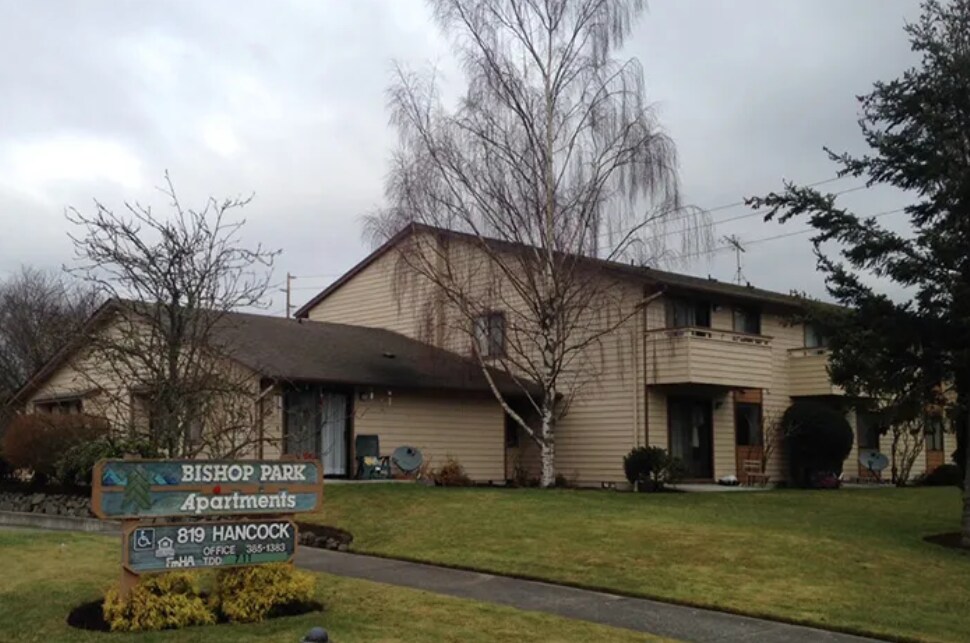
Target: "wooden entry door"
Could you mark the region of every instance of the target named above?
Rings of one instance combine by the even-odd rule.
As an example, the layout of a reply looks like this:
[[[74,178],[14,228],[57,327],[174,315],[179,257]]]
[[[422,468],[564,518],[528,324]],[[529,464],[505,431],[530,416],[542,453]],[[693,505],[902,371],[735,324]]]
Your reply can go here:
[[[943,418],[939,417],[932,417],[927,423],[927,428],[925,437],[926,441],[925,447],[926,451],[926,473],[930,473],[942,465],[946,462],[944,440],[944,425]]]
[[[735,393],[735,407],[736,469],[738,479],[745,484],[749,484],[748,475],[745,469],[745,461],[752,461],[761,462],[763,455],[763,428],[762,395],[760,390],[752,391],[739,391]]]

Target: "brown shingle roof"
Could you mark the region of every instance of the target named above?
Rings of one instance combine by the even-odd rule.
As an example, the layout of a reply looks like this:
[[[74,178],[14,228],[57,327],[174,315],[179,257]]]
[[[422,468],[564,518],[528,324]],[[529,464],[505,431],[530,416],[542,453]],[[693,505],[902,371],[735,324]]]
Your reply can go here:
[[[388,330],[341,324],[291,319],[244,313],[231,313],[224,316],[215,327],[215,335],[230,357],[265,376],[290,381],[306,381],[378,386],[390,386],[429,389],[489,391],[488,384],[479,364],[473,360]],[[493,376],[502,393],[522,394],[522,388],[507,374],[492,369]]]
[[[266,377],[284,380],[355,385],[470,391],[490,391],[488,384],[477,361],[383,329],[234,312],[225,314],[213,328],[213,339],[229,357]],[[112,300],[107,302],[92,315],[79,333],[33,375],[6,403],[15,407],[35,391],[80,349],[92,328],[107,322],[120,305],[141,306],[138,302]],[[493,378],[502,393],[514,396],[523,394],[523,387],[506,373],[492,369]],[[529,392],[538,393],[537,386],[527,385]]]
[[[673,291],[699,293],[733,299],[778,306],[791,309],[798,309],[804,307],[804,301],[798,296],[706,278],[698,277],[584,256],[583,261],[596,268],[643,283],[655,285]],[[484,240],[472,234],[419,224],[411,224],[403,229],[296,311],[295,316],[305,318],[311,309],[393,247],[402,239],[411,234],[422,231],[480,243]],[[493,247],[505,247],[512,251],[527,249],[527,245],[494,239],[484,239]]]

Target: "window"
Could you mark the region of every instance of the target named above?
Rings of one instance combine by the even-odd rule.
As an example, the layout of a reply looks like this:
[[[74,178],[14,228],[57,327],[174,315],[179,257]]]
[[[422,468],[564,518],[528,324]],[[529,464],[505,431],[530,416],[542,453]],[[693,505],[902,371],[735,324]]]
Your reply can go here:
[[[82,413],[82,401],[78,398],[55,400],[43,402],[37,402],[35,405],[37,411],[41,413],[70,415],[68,414],[78,414]]]
[[[804,346],[808,348],[824,348],[828,346],[828,340],[821,332],[819,328],[813,324],[806,323],[804,327]]]
[[[696,327],[710,328],[711,324],[711,309],[710,302],[684,299],[668,299],[666,308],[667,328]]]
[[[477,351],[484,357],[501,357],[505,355],[506,322],[504,313],[498,312],[490,312],[477,317],[474,322],[474,334]]]
[[[739,446],[759,446],[763,444],[762,416],[761,404],[745,403],[735,403],[735,412],[736,444]]]
[[[734,309],[733,314],[733,331],[757,335],[761,335],[761,315],[759,310],[752,308],[743,308],[739,307]]]
[[[944,451],[944,423],[943,418],[936,416],[926,418],[926,449],[929,451]]]
[[[858,445],[860,449],[870,449],[877,450],[880,448],[879,439],[881,428],[881,421],[878,413],[870,411],[859,411],[857,414],[857,421]]]

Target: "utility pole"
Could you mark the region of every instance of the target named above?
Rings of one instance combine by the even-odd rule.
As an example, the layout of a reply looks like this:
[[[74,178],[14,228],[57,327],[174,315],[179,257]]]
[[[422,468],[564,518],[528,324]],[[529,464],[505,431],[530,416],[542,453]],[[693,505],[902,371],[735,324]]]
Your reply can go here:
[[[729,246],[734,248],[736,257],[736,271],[735,280],[737,284],[741,285],[745,282],[742,270],[741,252],[742,253],[746,252],[741,243],[740,238],[736,235],[729,235],[722,238]]]
[[[292,304],[291,306],[291,282],[297,278],[287,271],[286,278],[286,286],[285,290],[286,296],[286,308],[285,315],[287,319],[291,317]]]

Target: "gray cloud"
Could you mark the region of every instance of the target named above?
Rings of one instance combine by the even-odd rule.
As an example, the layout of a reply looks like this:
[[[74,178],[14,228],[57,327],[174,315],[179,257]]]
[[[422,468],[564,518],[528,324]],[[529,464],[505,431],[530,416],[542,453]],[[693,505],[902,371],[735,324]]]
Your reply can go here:
[[[345,270],[366,253],[358,217],[381,203],[381,183],[395,134],[388,128],[384,93],[393,59],[415,66],[438,62],[450,81],[459,81],[444,40],[432,27],[426,6],[418,0],[300,2],[172,1],[143,3],[0,0],[0,273],[24,263],[56,267],[70,258],[63,207],[89,207],[93,197],[118,208],[126,198],[164,205],[153,188],[168,168],[185,200],[200,203],[208,195],[257,194],[247,211],[249,239],[285,249],[279,272],[332,276]],[[641,59],[649,92],[680,151],[682,181],[688,201],[709,208],[779,187],[782,176],[809,183],[835,174],[820,147],[860,151],[854,95],[865,92],[875,79],[893,77],[913,61],[900,28],[919,14],[917,0],[735,0],[654,0],[623,53]],[[804,235],[749,246],[744,271],[752,283],[776,289],[823,290]],[[718,226],[718,235],[737,234],[747,242],[791,230],[750,218]],[[846,195],[846,202],[867,213],[905,204],[901,194],[869,191]],[[688,270],[729,280],[734,270],[732,255],[721,253],[694,262]],[[298,301],[307,298],[330,277],[299,279]],[[745,214],[741,207],[713,213],[714,220]],[[853,186],[848,179],[831,185],[834,190]]]

